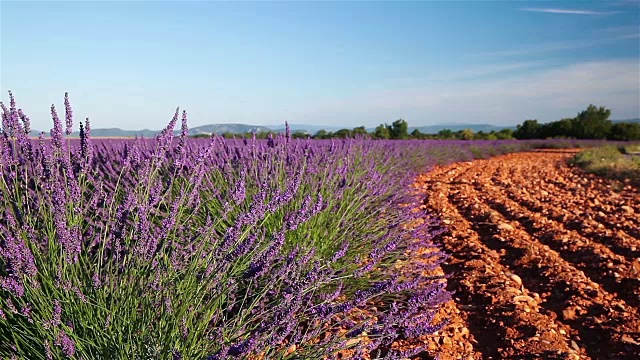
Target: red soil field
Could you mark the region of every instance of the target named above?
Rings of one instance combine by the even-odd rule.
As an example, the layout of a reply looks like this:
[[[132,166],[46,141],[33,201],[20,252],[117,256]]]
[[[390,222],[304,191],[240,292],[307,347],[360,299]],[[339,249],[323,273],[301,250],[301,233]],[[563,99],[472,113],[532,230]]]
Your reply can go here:
[[[451,256],[441,269],[451,275],[446,288],[456,293],[440,314],[441,318],[451,319],[451,323],[442,331],[427,338],[413,339],[404,345],[429,347],[419,358],[429,359],[439,352],[442,359],[640,359],[640,192],[631,185],[602,179],[570,166],[567,161],[578,150],[540,150],[439,167],[419,177],[415,185],[425,195],[424,206],[441,217],[449,230],[439,238],[440,245]]]

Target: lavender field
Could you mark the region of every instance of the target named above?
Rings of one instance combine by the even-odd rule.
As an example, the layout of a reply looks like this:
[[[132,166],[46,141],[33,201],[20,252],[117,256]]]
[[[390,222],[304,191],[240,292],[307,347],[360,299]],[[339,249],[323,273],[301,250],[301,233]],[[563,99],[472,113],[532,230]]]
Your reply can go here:
[[[410,190],[416,176],[436,165],[482,158],[544,146],[575,146],[572,142],[516,141],[453,141],[293,140],[287,132],[264,141],[253,139],[226,140],[215,135],[208,139],[188,138],[187,113],[177,110],[167,126],[155,139],[92,140],[89,120],[80,123],[81,139],[65,139],[75,127],[70,101],[65,97],[64,117],[51,108],[53,128],[37,140],[29,138],[29,119],[11,97],[9,106],[3,104],[0,142],[0,359],[243,359],[406,358],[421,352],[423,348],[397,349],[396,341],[439,331],[447,322],[433,319],[436,312],[450,297],[442,275],[432,273],[447,257],[432,241],[444,230],[437,218],[421,209],[422,198]],[[405,277],[394,269],[401,262],[424,268]],[[431,248],[417,264],[407,250]],[[173,136],[175,127],[181,126],[180,136]]]

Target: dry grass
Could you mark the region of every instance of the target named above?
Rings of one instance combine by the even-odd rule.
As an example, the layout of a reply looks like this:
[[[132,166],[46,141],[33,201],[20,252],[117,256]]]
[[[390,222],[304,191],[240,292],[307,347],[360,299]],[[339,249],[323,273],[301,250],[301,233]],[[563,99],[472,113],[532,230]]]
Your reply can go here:
[[[573,163],[592,173],[605,177],[624,181],[627,180],[636,184],[640,183],[640,145],[636,144],[621,147],[611,146],[607,146],[586,150],[579,153],[573,158]]]

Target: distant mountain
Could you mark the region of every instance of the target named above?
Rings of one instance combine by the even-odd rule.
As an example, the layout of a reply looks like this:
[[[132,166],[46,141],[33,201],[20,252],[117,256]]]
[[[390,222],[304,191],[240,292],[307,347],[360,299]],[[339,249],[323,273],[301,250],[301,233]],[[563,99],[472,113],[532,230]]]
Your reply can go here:
[[[211,124],[194,127],[189,129],[189,135],[210,134],[215,133],[222,134],[227,132],[231,133],[264,132],[274,131],[275,132],[285,132],[285,125],[271,126],[261,126],[241,124]],[[498,131],[506,127],[497,126],[486,124],[441,124],[436,125],[417,127],[409,127],[409,133],[417,128],[423,133],[432,134],[444,129],[449,129],[455,131],[467,129],[471,129],[475,132],[482,131],[488,132],[492,130]],[[118,128],[99,128],[90,130],[93,137],[107,137],[111,138],[130,137],[137,137],[151,138],[155,137],[161,130],[151,130],[147,129],[139,130],[125,130]],[[353,126],[344,126],[346,127],[299,124],[291,124],[290,128],[292,132],[305,132],[310,134],[314,134],[321,130],[334,132],[343,128],[353,129]],[[31,136],[38,137],[41,131],[31,130]],[[73,132],[70,137],[79,137],[79,132]],[[376,128],[367,128],[367,131],[372,132]],[[181,131],[178,129],[173,132],[178,135]],[[49,136],[49,131],[46,131],[44,135]]]
[[[220,134],[227,132],[235,133],[254,132],[265,132],[272,131],[270,128],[259,126],[240,124],[209,124],[188,129],[190,135],[219,133]],[[125,130],[118,128],[99,128],[95,129],[91,129],[91,137],[107,137],[111,138],[128,137],[135,137],[154,138],[161,130],[151,130],[147,129],[139,130]],[[31,137],[38,137],[41,131],[31,130]],[[69,137],[79,137],[79,132],[73,132]],[[181,131],[178,129],[173,132],[178,135]],[[49,131],[45,131],[45,135],[49,138]]]
[[[205,125],[196,127],[189,129],[190,135],[207,134],[217,133],[220,134],[227,132],[234,133],[259,132],[267,132],[273,130],[268,127],[262,126],[249,125],[241,124],[212,124],[210,125]],[[179,133],[179,129],[177,132]]]
[[[626,119],[616,120],[612,120],[613,123],[640,123],[640,118],[635,118],[633,119]]]
[[[148,130],[150,129],[136,130],[125,130],[118,128],[99,128],[95,129],[91,129],[91,137],[100,137],[119,138],[121,137],[126,138],[130,137],[132,138],[136,136],[146,138],[153,137],[160,131]],[[30,136],[35,137],[39,137],[41,131],[33,130],[30,132]],[[69,137],[72,138],[79,138],[79,132],[77,131],[72,133]],[[45,132],[45,137],[50,137],[50,129]]]
[[[135,137],[135,136],[148,138],[149,137],[154,137],[157,133],[157,131],[147,129],[139,130],[125,130],[117,128],[100,128],[98,129],[91,129],[91,136],[96,137]],[[79,132],[75,132],[71,135],[78,138]]]

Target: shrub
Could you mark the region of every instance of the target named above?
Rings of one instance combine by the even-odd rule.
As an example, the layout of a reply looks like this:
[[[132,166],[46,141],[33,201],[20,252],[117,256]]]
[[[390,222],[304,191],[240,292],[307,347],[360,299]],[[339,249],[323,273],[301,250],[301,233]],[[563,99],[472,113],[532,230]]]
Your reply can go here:
[[[627,148],[633,149],[633,146],[621,146],[609,145],[583,151],[579,153],[573,158],[572,162],[589,172],[608,178],[620,180],[627,180],[640,185],[640,156],[630,154],[626,154]]]

